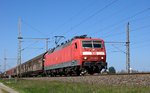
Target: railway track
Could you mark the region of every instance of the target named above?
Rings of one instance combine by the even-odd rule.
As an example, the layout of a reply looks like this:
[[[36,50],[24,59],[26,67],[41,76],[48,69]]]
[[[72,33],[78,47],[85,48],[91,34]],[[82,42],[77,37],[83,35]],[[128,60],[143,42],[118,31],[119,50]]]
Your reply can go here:
[[[150,73],[132,73],[128,74],[124,73],[125,74],[107,74],[95,75],[97,74],[93,75],[79,76],[59,77],[42,77],[28,78],[24,78],[22,79],[33,80],[41,80],[54,81],[69,82],[85,83],[92,84],[108,85],[114,85],[114,86],[118,85],[131,86],[150,86]]]
[[[106,74],[101,74],[98,76],[103,76],[107,75],[105,76],[110,75],[150,75],[150,72],[141,72],[139,73],[120,73],[112,74],[114,73],[110,74],[112,73]],[[97,76],[99,75],[94,75]]]

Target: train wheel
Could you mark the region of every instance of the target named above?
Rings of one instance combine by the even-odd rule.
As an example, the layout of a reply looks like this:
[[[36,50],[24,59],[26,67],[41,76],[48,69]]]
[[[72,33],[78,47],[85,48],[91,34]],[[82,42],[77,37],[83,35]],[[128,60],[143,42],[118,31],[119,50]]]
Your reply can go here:
[[[76,71],[76,75],[79,76],[80,76],[81,71]]]
[[[92,71],[89,72],[90,75],[93,75],[94,73],[93,69]]]
[[[80,76],[87,74],[89,72],[85,69],[82,69],[81,74],[80,72]]]

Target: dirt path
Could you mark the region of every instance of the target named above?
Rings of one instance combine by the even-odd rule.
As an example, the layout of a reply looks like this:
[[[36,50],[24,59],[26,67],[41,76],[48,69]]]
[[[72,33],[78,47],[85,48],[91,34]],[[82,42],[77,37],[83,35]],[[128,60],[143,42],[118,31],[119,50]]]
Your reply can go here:
[[[3,93],[1,89],[0,88],[0,93]]]
[[[17,92],[14,90],[6,86],[2,83],[0,83],[0,93],[3,93],[1,89],[2,89],[8,92],[9,93],[20,93],[18,92]]]

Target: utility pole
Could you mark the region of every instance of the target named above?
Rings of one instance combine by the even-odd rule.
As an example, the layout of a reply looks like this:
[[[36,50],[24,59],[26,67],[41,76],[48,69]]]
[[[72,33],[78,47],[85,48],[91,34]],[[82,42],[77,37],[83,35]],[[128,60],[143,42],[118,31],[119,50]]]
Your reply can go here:
[[[17,64],[17,77],[21,76],[21,71],[20,73],[21,67],[21,38],[22,40],[21,33],[21,18],[19,18],[18,25],[18,51]]]
[[[130,40],[129,35],[130,37],[129,32],[129,23],[128,21],[126,34],[127,35],[126,38],[126,69],[127,73],[130,73]]]

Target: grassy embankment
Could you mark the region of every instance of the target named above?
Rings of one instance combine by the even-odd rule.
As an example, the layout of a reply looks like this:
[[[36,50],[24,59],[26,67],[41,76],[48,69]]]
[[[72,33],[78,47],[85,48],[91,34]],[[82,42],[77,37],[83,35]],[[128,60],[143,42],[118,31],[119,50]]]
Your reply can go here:
[[[18,93],[150,93],[150,87],[142,86],[143,87],[139,86],[112,86],[91,84],[79,83],[71,83],[65,82],[49,81],[40,81],[42,80],[37,81],[31,80],[33,81],[29,80],[20,80],[17,82],[14,81],[16,80],[0,80],[0,82],[2,82],[6,85],[11,87],[18,91],[20,92]]]

